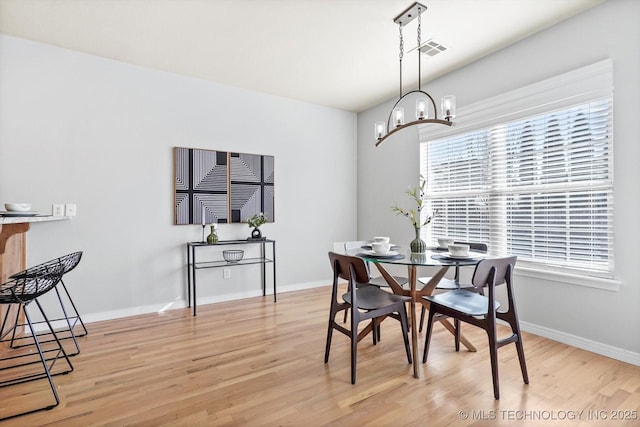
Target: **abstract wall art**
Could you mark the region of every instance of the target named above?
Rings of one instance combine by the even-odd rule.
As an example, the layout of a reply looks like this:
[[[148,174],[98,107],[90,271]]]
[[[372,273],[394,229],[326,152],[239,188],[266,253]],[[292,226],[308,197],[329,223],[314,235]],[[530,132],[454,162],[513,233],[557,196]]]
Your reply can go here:
[[[174,153],[175,163],[175,224],[202,224],[203,213],[205,223],[234,223],[245,222],[247,218],[262,211],[270,223],[275,220],[274,197],[274,156],[175,147]]]

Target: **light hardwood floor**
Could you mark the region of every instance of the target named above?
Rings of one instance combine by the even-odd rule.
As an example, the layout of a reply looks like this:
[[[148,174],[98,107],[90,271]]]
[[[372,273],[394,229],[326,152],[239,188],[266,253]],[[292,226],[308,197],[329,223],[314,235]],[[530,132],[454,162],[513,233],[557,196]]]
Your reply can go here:
[[[437,325],[428,363],[420,366],[422,378],[414,379],[405,357],[398,323],[390,318],[382,324],[382,341],[374,347],[368,338],[359,344],[357,385],[350,385],[348,339],[335,332],[329,364],[323,364],[330,287],[279,294],[277,304],[269,297],[200,306],[195,319],[187,309],[88,324],[89,335],[80,340],[81,353],[71,359],[76,371],[53,377],[62,401],[56,408],[2,422],[0,426],[198,426],[221,425],[274,426],[403,426],[471,426],[488,425],[571,426],[575,425],[640,426],[640,368],[526,333],[523,339],[531,384],[523,385],[514,346],[503,347],[499,353],[501,401],[494,401],[485,334],[467,325],[465,332],[478,348],[478,353],[454,352],[452,335]],[[0,389],[0,414],[23,407],[49,395],[35,393],[39,385],[32,383]],[[624,415],[630,420],[611,420]],[[419,334],[422,349],[424,335]]]

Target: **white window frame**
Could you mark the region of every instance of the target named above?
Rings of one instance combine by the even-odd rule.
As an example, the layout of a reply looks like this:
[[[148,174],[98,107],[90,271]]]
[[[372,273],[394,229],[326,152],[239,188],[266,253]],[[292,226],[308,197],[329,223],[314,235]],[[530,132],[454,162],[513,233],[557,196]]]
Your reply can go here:
[[[426,145],[431,141],[463,135],[527,118],[568,108],[602,99],[613,98],[613,67],[611,58],[510,92],[475,104],[459,108],[454,127],[445,129],[426,125],[420,127],[419,133],[421,144],[421,173],[426,176]],[[620,282],[614,279],[613,214],[610,225],[610,271],[606,274],[588,271],[569,270],[538,262],[534,263],[519,262],[515,273],[523,276],[541,278],[546,280],[610,290],[618,290]],[[611,184],[613,188],[613,150],[609,153]],[[435,237],[430,235],[431,228],[427,226],[425,239],[432,242]],[[489,239],[499,239],[494,234]],[[612,135],[613,126],[609,126]]]

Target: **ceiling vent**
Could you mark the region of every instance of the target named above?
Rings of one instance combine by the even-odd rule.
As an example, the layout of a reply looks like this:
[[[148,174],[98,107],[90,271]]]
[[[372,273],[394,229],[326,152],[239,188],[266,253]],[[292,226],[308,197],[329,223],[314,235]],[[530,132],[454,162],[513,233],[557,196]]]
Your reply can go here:
[[[420,51],[425,54],[431,57],[436,55],[447,50],[447,47],[430,39],[429,39],[420,47]]]

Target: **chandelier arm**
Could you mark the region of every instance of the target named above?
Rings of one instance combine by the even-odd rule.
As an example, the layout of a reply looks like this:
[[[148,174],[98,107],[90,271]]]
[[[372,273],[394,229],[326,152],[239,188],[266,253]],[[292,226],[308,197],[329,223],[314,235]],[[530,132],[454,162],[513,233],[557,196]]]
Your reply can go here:
[[[390,136],[399,131],[405,128],[416,125],[423,124],[440,124],[450,126],[454,123],[446,120],[436,119],[423,119],[421,120],[417,120],[409,122],[397,127],[390,131],[384,136],[377,141],[375,145],[377,147]]]
[[[433,107],[434,111],[434,119],[438,120],[438,115],[435,101],[431,96],[431,95],[426,92],[422,90],[413,90],[406,93],[399,98],[393,106],[388,117],[386,130],[388,134],[389,132],[393,112],[398,105],[403,99],[409,95],[416,93],[420,93],[424,95],[429,98]],[[426,118],[418,121],[421,122],[426,122]]]

